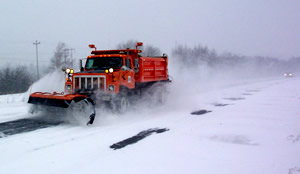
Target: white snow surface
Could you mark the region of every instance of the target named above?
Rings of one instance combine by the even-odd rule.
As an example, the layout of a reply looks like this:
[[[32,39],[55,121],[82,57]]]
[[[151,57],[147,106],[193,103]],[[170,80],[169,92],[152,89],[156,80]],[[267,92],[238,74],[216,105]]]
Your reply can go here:
[[[184,174],[228,174],[293,174],[300,173],[300,78],[283,78],[245,81],[229,85],[206,85],[206,89],[199,90],[183,87],[185,82],[181,83],[174,81],[175,87],[171,87],[171,93],[165,106],[137,109],[123,115],[117,115],[109,113],[98,113],[95,122],[92,126],[82,126],[66,124],[25,133],[0,138],[0,174],[30,174],[34,173],[53,174],[64,173],[81,174],[85,173],[92,174],[117,174],[121,173],[136,174]],[[0,96],[0,122],[5,122],[31,116],[27,113],[26,94]],[[167,128],[171,130],[158,134],[154,134],[134,144],[129,145],[121,149],[113,150],[108,146],[133,136],[142,131],[151,128]],[[213,112],[202,115],[191,115],[190,112],[205,109]],[[230,104],[222,107],[214,106],[214,104]],[[242,100],[231,100],[227,98],[239,98]]]

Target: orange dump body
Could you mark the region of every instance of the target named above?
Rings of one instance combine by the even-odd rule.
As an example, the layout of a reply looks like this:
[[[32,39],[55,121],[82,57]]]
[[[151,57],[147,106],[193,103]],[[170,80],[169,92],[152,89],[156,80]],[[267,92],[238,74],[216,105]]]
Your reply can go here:
[[[138,83],[148,82],[159,81],[168,80],[168,68],[167,70],[168,62],[168,58],[166,57],[139,57],[138,59],[139,65],[139,69],[137,73],[136,71],[135,77],[135,81]]]

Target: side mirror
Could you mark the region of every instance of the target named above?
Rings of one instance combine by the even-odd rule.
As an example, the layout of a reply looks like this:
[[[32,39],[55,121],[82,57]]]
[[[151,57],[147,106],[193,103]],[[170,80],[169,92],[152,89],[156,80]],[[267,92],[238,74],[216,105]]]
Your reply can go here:
[[[80,67],[80,70],[81,72],[85,70],[84,69],[82,66],[82,60],[81,58],[79,63]]]
[[[96,48],[94,44],[89,44],[89,48],[94,48],[96,51]]]
[[[64,72],[66,72],[66,67],[62,67],[61,71],[62,70]]]
[[[139,61],[140,60],[136,59],[134,61],[134,68],[135,72],[139,72]]]

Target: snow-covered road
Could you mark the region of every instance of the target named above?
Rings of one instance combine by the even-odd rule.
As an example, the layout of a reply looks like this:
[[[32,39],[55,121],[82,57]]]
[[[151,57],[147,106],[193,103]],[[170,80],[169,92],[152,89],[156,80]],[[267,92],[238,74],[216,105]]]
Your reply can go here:
[[[142,173],[157,174],[180,174],[184,173],[191,174],[241,174],[300,174],[300,78],[280,78],[270,80],[244,83],[200,92],[191,96],[171,95],[165,106],[154,109],[150,108],[132,111],[122,116],[115,115],[107,113],[98,115],[94,125],[89,127],[65,124],[14,135],[0,138],[0,174],[24,174],[41,173],[45,174],[64,173],[80,174],[87,173],[100,173],[111,174],[123,173],[138,174]],[[5,122],[22,118],[28,117],[26,99],[25,94],[17,95],[0,96],[0,122]],[[109,147],[114,144],[138,134],[140,132],[153,128],[166,128],[170,130],[162,133],[154,133],[135,143],[116,150]],[[212,112],[200,115],[191,115],[192,111],[207,110]]]

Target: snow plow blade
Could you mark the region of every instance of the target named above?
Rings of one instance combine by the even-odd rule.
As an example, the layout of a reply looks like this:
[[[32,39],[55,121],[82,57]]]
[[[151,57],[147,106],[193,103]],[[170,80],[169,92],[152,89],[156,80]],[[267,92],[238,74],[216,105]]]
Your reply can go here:
[[[77,95],[69,94],[65,95],[62,93],[56,93],[36,92],[32,94],[31,94],[29,98],[28,103],[40,105],[53,106],[57,107],[68,108],[73,100],[76,102],[77,102],[86,98],[88,98],[87,96],[83,95]]]
[[[94,101],[85,95],[75,94],[68,94],[64,95],[63,93],[59,93],[53,92],[55,93],[40,92],[36,92],[31,94],[29,98],[28,103],[36,105],[40,105],[53,107],[66,108],[71,108],[69,109],[83,114],[87,114],[88,112],[89,120],[86,124],[93,124],[93,123],[95,116],[95,106]]]

